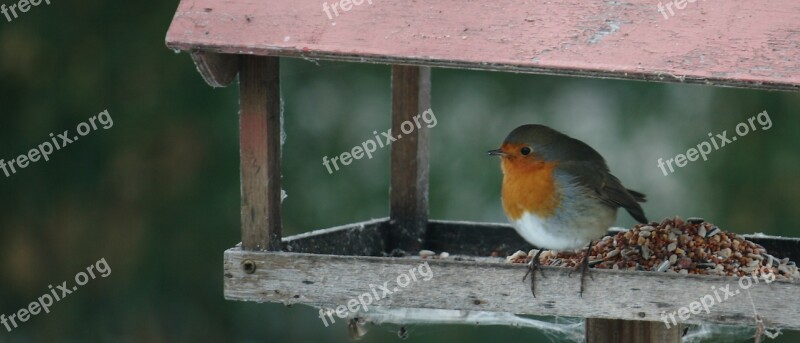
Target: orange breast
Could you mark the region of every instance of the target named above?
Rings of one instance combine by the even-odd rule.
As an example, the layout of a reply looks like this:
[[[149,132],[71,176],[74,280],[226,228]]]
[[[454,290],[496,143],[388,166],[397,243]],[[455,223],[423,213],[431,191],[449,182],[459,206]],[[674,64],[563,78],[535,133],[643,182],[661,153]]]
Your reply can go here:
[[[557,166],[557,162],[545,162],[522,158],[503,158],[502,167],[504,175],[502,189],[503,206],[506,213],[512,220],[518,220],[525,211],[545,218],[554,214],[560,203],[560,197],[555,185],[553,172]]]

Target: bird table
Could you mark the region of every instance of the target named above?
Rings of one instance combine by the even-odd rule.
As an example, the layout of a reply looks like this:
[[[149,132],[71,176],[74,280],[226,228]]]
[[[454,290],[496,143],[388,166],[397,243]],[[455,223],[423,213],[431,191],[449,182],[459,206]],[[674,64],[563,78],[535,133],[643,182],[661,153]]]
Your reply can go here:
[[[188,52],[205,81],[213,87],[225,87],[240,77],[241,243],[224,252],[224,297],[233,300],[298,304],[334,309],[423,262],[415,253],[421,250],[446,251],[459,258],[425,260],[436,277],[374,301],[371,307],[383,310],[410,310],[407,320],[431,310],[445,317],[458,313],[529,314],[586,318],[586,335],[588,342],[679,342],[681,326],[665,327],[660,316],[702,297],[712,285],[719,287],[736,280],[732,277],[700,276],[595,269],[583,295],[562,289],[577,283],[566,268],[544,267],[547,278],[537,278],[537,298],[520,279],[526,268],[490,255],[509,254],[525,243],[508,225],[430,220],[428,214],[428,131],[423,127],[391,145],[390,211],[387,218],[320,230],[289,237],[281,237],[281,129],[279,64],[281,58],[301,58],[391,65],[392,129],[399,132],[401,123],[430,108],[430,67],[697,84],[797,92],[800,88],[800,9],[793,0],[688,2],[684,0],[657,2],[653,0],[551,2],[510,0],[476,1],[446,0],[393,1],[353,0],[275,0],[267,2],[243,0],[181,0],[166,37],[166,45],[173,50]],[[766,324],[800,330],[800,308],[787,303],[800,298],[800,285],[789,283],[758,284],[750,290],[755,304],[738,300],[721,304],[710,313],[693,314],[685,324],[713,323],[754,326],[754,310]],[[800,261],[800,244],[796,238],[750,237],[776,255]],[[392,256],[397,251],[413,252],[413,256]],[[367,318],[378,310],[356,314]]]

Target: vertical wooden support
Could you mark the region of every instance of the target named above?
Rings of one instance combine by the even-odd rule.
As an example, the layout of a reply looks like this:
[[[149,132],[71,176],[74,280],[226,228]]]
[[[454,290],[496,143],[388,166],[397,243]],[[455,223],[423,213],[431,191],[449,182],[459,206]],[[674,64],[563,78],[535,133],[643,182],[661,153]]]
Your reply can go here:
[[[280,177],[281,129],[279,67],[279,57],[242,56],[240,67],[240,145],[242,248],[246,250],[270,250],[275,251],[281,249],[281,183]]]
[[[663,322],[623,320],[591,318],[586,318],[586,343],[680,343],[683,333],[683,325],[679,325],[668,328]]]
[[[389,234],[389,247],[410,251],[420,250],[422,244],[428,219],[429,145],[427,125],[417,116],[430,109],[430,68],[426,67],[394,65],[392,69],[392,134],[397,140],[392,142],[391,161],[390,220],[392,227]]]

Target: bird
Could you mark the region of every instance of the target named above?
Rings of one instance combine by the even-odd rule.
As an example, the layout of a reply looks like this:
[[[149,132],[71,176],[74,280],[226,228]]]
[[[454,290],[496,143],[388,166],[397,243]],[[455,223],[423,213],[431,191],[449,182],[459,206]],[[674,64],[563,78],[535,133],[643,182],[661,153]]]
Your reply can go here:
[[[617,210],[622,207],[639,223],[648,223],[647,217],[639,203],[647,201],[645,194],[625,188],[619,179],[612,175],[603,157],[594,149],[585,143],[544,125],[529,124],[520,126],[509,133],[499,149],[487,151],[490,156],[500,156],[503,176],[501,194],[503,209],[509,221],[521,237],[539,249],[529,264],[523,281],[531,274],[530,290],[535,298],[534,277],[537,269],[544,276],[539,266],[539,256],[543,250],[575,250],[586,247],[586,252],[581,263],[575,267],[581,270],[580,296],[584,291],[584,280],[588,267],[588,261],[593,241],[602,237],[616,220]]]

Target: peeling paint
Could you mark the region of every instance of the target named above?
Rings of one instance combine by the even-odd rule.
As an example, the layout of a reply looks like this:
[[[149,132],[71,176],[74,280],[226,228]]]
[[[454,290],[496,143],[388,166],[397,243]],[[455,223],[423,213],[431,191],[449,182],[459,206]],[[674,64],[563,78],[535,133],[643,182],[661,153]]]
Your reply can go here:
[[[589,40],[589,44],[595,44],[597,43],[607,36],[612,34],[618,31],[620,27],[620,22],[613,20],[607,20],[606,26],[597,31]]]

